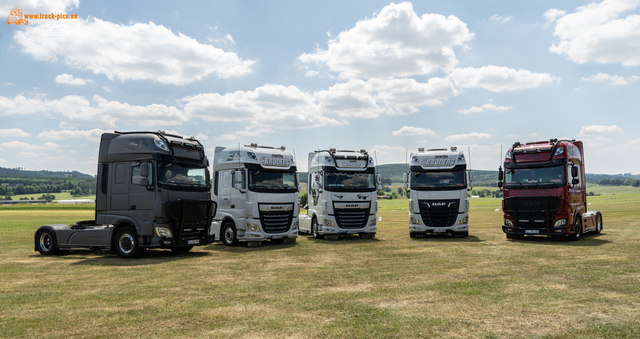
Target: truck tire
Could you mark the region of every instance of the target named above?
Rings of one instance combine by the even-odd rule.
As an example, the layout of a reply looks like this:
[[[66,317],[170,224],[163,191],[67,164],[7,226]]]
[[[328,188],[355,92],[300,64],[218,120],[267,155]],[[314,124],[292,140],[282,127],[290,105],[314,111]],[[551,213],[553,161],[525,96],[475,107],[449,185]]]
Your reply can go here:
[[[324,237],[324,236],[319,234],[318,229],[317,220],[315,217],[312,219],[311,226],[311,232],[314,239],[323,239]]]
[[[221,233],[221,239],[223,243],[227,246],[235,246],[238,242],[237,235],[237,231],[233,223],[229,221],[228,221],[223,224],[223,225]]]
[[[172,248],[171,251],[175,253],[188,253],[194,246],[192,245],[188,245],[190,246],[177,248]]]
[[[578,215],[575,222],[574,229],[574,233],[569,236],[570,240],[577,241],[581,238],[583,233],[582,222],[582,216]]]
[[[142,256],[146,250],[146,248],[141,248],[139,242],[137,234],[134,228],[130,226],[127,226],[122,228],[117,232],[114,243],[116,252],[121,258],[129,259],[130,258],[137,258]]]
[[[46,229],[41,231],[36,235],[37,247],[38,250],[41,255],[53,255],[58,253],[57,245],[55,241],[55,237],[52,231]]]
[[[596,220],[596,228],[595,233],[599,234],[602,232],[603,228],[603,224],[602,215],[599,213],[597,213]]]

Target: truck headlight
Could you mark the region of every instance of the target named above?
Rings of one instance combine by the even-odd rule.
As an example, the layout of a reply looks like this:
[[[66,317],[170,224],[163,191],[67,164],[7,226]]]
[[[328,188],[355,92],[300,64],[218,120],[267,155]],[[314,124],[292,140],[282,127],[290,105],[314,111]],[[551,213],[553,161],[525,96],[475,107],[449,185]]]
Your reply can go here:
[[[170,229],[166,227],[156,227],[155,230],[155,232],[158,237],[165,238],[171,238],[173,237],[171,229]]]
[[[368,226],[375,226],[377,223],[376,218],[373,218],[370,222]]]
[[[298,221],[295,221],[292,225],[292,230],[297,230],[299,225],[298,226]]]
[[[562,226],[566,225],[567,221],[567,219],[560,219],[555,222],[554,227]]]
[[[247,224],[249,231],[256,232],[260,232],[260,226],[256,224],[251,223],[247,223]]]
[[[460,219],[458,223],[459,224],[464,224],[468,223],[468,217],[464,217]]]
[[[415,217],[411,217],[411,224],[415,224],[420,225],[421,223],[419,219]]]
[[[513,226],[513,222],[509,219],[505,218],[504,221],[505,225],[509,226]]]
[[[325,226],[330,227],[336,226],[335,225],[335,224],[332,220],[326,219],[324,219],[324,222]]]

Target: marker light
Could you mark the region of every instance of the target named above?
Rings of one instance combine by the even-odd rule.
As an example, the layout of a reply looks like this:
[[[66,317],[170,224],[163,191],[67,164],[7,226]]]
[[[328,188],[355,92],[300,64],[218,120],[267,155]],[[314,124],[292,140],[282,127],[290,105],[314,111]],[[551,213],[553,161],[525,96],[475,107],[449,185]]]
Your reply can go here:
[[[154,138],[154,142],[157,147],[165,151],[169,151],[169,150],[166,144],[163,140],[155,139]]]
[[[507,151],[505,157],[507,159],[512,159],[512,155],[511,151]]]
[[[559,147],[556,149],[555,156],[557,156],[563,154],[565,149],[564,147]]]
[[[506,218],[504,219],[505,225],[509,226],[513,226],[513,222],[509,219]]]

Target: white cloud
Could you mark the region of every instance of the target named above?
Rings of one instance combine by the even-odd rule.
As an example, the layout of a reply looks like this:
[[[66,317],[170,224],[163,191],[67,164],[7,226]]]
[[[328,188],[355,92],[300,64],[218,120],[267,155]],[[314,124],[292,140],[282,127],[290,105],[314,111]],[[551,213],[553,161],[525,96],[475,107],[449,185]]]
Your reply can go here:
[[[0,158],[0,163],[7,163],[7,161],[3,159]],[[2,150],[1,147],[0,150]]]
[[[198,141],[205,140],[209,140],[209,137],[204,134],[200,133],[199,133],[195,135],[195,137]]]
[[[46,142],[40,146],[24,142],[16,141],[10,141],[12,142],[7,142],[0,144],[0,145],[9,149],[13,149],[27,151],[35,151],[52,150],[59,149],[61,146],[52,142]]]
[[[258,137],[267,134],[275,133],[274,129],[268,128],[261,128],[251,129],[251,127],[247,127],[244,131],[238,131],[233,134],[225,134],[217,138],[219,140],[232,140],[245,139],[249,137]]]
[[[40,34],[40,27],[31,25],[15,33],[14,40],[21,47],[23,52],[30,55],[37,60],[47,60],[55,62],[60,59],[70,67],[105,75],[112,80],[117,77],[120,81],[133,80],[153,80],[164,84],[183,85],[199,80],[208,75],[214,73],[221,78],[237,77],[251,72],[250,67],[255,61],[243,60],[234,53],[224,51],[211,45],[203,44],[179,32],[175,34],[169,29],[161,25],[157,25],[152,22],[127,25],[117,24],[94,18],[65,21],[66,29],[71,33],[67,36],[59,36],[54,39]]]
[[[603,125],[592,125],[588,126],[583,126],[579,134],[580,136],[591,135],[599,135],[608,134],[621,133],[623,130],[616,125],[607,126]]]
[[[496,14],[494,14],[489,18],[491,19],[498,22],[505,23],[509,21],[514,17],[512,16],[504,16]]]
[[[56,83],[74,85],[86,85],[87,83],[93,81],[89,79],[75,78],[74,79],[73,75],[65,74],[61,74],[57,76],[56,75],[55,81]]]
[[[376,164],[401,163],[406,163],[407,148],[399,146],[376,145],[372,147],[368,150],[369,154],[374,156],[374,161],[376,161]]]
[[[501,112],[509,110],[513,108],[512,106],[499,106],[489,103],[481,106],[480,107],[474,106],[468,109],[462,109],[458,111],[459,113],[464,114],[476,113],[486,111],[494,111]]]
[[[619,63],[625,66],[636,66],[640,65],[640,17],[636,14],[631,14],[621,18],[622,14],[638,7],[640,0],[606,0],[599,3],[593,3],[583,6],[577,7],[574,12],[560,17],[560,13],[554,16],[557,18],[554,33],[556,40],[549,49],[551,52],[566,56],[572,61],[579,63],[595,62],[600,63]],[[548,16],[553,17],[553,13]]]
[[[0,129],[0,137],[9,137],[13,138],[18,137],[26,137],[30,136],[29,134],[18,128],[13,128],[9,129]]]
[[[42,112],[59,114],[64,118],[74,121],[98,125],[102,127],[114,127],[120,122],[137,123],[143,126],[172,125],[181,124],[189,119],[177,107],[154,104],[143,106],[138,106],[116,101],[109,101],[97,95],[92,98],[98,103],[94,104],[82,96],[76,95],[70,95],[56,100],[46,100],[39,98],[27,98],[23,96],[17,96],[12,99],[0,96],[0,115],[42,113]]]
[[[562,17],[566,15],[566,11],[562,10],[554,9],[550,9],[544,13],[543,16],[547,19],[547,23],[545,23],[544,28],[548,27],[551,23],[555,22],[559,17]]]
[[[604,73],[599,73],[590,77],[581,77],[580,82],[589,82],[594,83],[603,82],[607,82],[611,85],[623,86],[633,82],[637,81],[640,77],[634,75],[628,78],[626,78],[616,75],[611,75]]]
[[[447,142],[456,143],[454,142],[471,141],[469,140],[483,139],[490,138],[492,134],[486,133],[481,133],[473,132],[475,133],[464,134],[460,134],[447,136],[444,140]]]
[[[392,132],[392,136],[410,136],[427,135],[436,136],[436,134],[433,130],[424,128],[408,126],[404,126],[398,130]]]
[[[478,68],[457,68],[452,71],[450,77],[456,85],[463,88],[476,87],[483,88],[492,92],[496,92],[513,91],[532,88],[538,88],[544,86],[553,84],[555,78],[546,73],[534,73],[530,71],[521,69],[517,70],[505,67],[489,66]]]
[[[420,18],[414,11],[411,3],[404,2],[399,4],[391,4],[383,8],[378,15],[359,21],[352,29],[342,32],[334,39],[329,39],[327,50],[317,49],[315,53],[299,55],[298,60],[304,63],[312,63],[328,67],[331,71],[339,73],[342,78],[404,77],[415,75],[428,74],[440,69],[449,69],[459,64],[452,47],[462,45],[473,38],[474,34],[470,33],[465,23],[453,15],[447,17],[436,14],[425,14]]]
[[[56,131],[52,130],[46,130],[38,134],[36,138],[47,140],[61,140],[73,138],[81,138],[88,139],[93,141],[98,139],[104,133],[113,131],[98,129],[93,129],[91,130],[60,130]]]
[[[636,139],[631,141],[630,141],[624,146],[629,147],[633,147],[640,146],[640,139]]]

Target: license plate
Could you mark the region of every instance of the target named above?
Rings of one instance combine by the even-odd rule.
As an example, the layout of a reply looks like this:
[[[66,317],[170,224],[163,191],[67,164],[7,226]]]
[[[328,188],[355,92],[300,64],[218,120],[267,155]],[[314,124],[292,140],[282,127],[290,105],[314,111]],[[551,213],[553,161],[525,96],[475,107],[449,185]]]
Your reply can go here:
[[[347,231],[347,234],[354,234],[358,233],[358,231]]]
[[[434,229],[433,232],[436,233],[445,233],[446,231],[446,229]]]
[[[199,244],[199,239],[196,239],[192,240],[188,240],[187,244],[188,243],[190,245],[195,244]]]
[[[525,230],[525,233],[534,234],[539,234],[539,230]]]
[[[272,239],[280,239],[284,237],[281,235],[275,235],[270,238]]]

